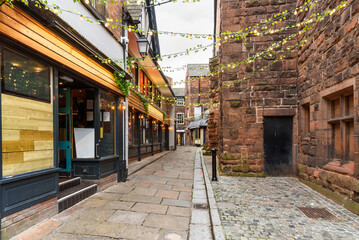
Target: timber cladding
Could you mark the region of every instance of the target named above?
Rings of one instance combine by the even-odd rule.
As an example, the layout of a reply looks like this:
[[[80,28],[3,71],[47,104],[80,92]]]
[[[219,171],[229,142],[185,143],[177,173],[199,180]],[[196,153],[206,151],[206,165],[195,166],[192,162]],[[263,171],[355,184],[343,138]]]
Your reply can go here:
[[[19,42],[29,48],[44,55],[49,58],[57,62],[98,83],[109,88],[118,93],[122,93],[121,92],[114,81],[112,73],[93,60],[61,38],[20,10],[15,7],[11,8],[5,5],[0,9],[0,33],[9,38]]]
[[[7,176],[22,173],[48,168],[53,166],[53,105],[50,103],[46,103],[14,96],[5,94],[1,94],[2,120],[2,142],[3,172],[3,176]]]

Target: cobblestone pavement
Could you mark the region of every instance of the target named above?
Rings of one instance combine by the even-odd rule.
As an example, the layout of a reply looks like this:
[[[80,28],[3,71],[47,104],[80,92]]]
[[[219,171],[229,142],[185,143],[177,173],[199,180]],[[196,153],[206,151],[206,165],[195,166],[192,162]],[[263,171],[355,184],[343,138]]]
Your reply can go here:
[[[359,217],[342,207],[327,199],[313,190],[301,183],[296,178],[284,177],[251,178],[231,177],[220,176],[218,182],[212,182],[213,187],[222,222],[227,239],[334,239],[359,239]],[[324,208],[336,216],[338,220],[328,220],[308,218],[298,207]]]
[[[94,195],[87,199],[57,215],[42,224],[19,235],[16,239],[47,239],[74,240],[78,239],[95,240],[126,239],[146,240],[148,239],[165,240],[169,239],[184,240],[188,239],[189,233],[192,204],[192,195],[194,164],[196,148],[192,147],[181,147],[159,159],[130,176],[128,182],[118,184]]]

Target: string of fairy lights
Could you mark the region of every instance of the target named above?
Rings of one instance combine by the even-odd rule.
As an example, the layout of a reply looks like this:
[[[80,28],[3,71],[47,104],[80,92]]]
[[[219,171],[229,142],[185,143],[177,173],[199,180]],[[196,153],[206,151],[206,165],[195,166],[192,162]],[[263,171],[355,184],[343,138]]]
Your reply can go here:
[[[315,36],[310,36],[291,46],[292,47],[287,47],[286,49],[282,49],[276,52],[279,53],[284,53],[274,60],[268,64],[260,68],[256,71],[249,73],[244,77],[240,79],[234,81],[230,83],[224,84],[222,85],[225,87],[229,87],[248,79],[259,72],[264,70],[272,65],[290,55],[299,48],[301,47],[314,37]],[[177,118],[168,118],[168,120],[181,120],[182,118],[181,119]],[[186,118],[183,119],[190,119],[196,116],[190,116]],[[214,104],[211,106],[215,107],[219,104]],[[218,87],[217,90],[221,89],[223,87]]]
[[[282,44],[286,44],[289,41],[295,36],[299,36],[299,35],[304,33],[308,30],[312,28],[314,24],[323,20],[325,16],[335,13],[331,10],[327,11],[321,15],[317,15],[318,17],[316,21],[310,19],[306,22],[302,22],[304,23],[297,27],[304,26],[304,28],[300,30],[300,31],[285,38],[280,42],[274,43],[269,47],[265,50],[254,55],[253,56],[241,61],[227,64],[224,68],[221,68],[214,72],[208,74],[204,76],[197,77],[193,77],[196,78],[193,80],[203,79],[203,77],[208,77],[225,71],[223,70],[229,70],[239,66],[240,65],[246,63],[251,63],[266,56],[265,54],[274,49],[281,46]],[[191,94],[187,95],[187,97],[196,96],[200,96],[211,93],[212,93],[218,90],[217,89],[213,89],[206,92],[204,92],[196,94]],[[159,98],[163,99],[167,101],[176,101],[176,98],[170,97],[156,96],[152,96],[155,100],[159,100]],[[345,6],[344,1],[343,4],[339,6],[338,6],[337,10]],[[273,53],[269,53],[268,56],[270,57],[276,54],[274,51]],[[195,105],[198,103],[188,103],[191,105]],[[310,25],[306,25],[304,24],[310,23]]]
[[[217,38],[216,42],[209,45],[213,46],[214,45],[219,46],[231,39],[237,40],[241,37],[244,41],[249,36],[263,36],[267,34],[274,34],[292,28],[303,28],[296,33],[297,36],[312,28],[314,24],[323,20],[326,16],[334,14],[337,11],[345,7],[349,1],[343,1],[334,8],[321,13],[312,14],[309,18],[299,23],[285,26],[285,27],[270,29],[266,26],[270,24],[274,26],[279,22],[285,21],[289,13],[297,14],[304,11],[309,11],[309,8],[314,6],[319,0],[312,1],[308,0],[302,5],[291,11],[285,11],[275,15],[271,18],[264,21],[265,24],[259,24],[247,27],[244,31],[239,31],[235,33],[230,32],[226,32],[215,35],[216,34],[205,34],[179,33],[149,30],[149,34],[169,34],[172,36],[178,36],[190,38],[207,37]],[[224,71],[233,69],[244,63],[251,63],[258,59],[263,58],[264,54],[268,53],[274,55],[287,51],[287,54],[302,46],[313,37],[309,37],[294,45],[289,46],[285,49],[274,51],[274,49],[280,46],[279,43],[275,43],[270,47],[264,51],[257,53],[251,57],[244,60],[220,66],[213,72],[203,76],[196,77],[190,79],[193,81],[217,74],[223,73]],[[196,96],[200,96],[211,93],[216,92],[240,82],[246,80],[258,72],[263,70],[278,61],[282,60],[286,55],[281,55],[265,66],[257,70],[250,73],[245,77],[223,85],[217,88],[202,93],[192,94],[187,97]],[[162,100],[169,102],[177,101],[177,99],[172,97],[160,97],[152,95],[151,98],[154,100]],[[49,7],[45,4],[46,8],[51,11],[65,11],[74,12],[70,10],[63,10],[57,6]],[[132,26],[119,25],[129,31],[133,31],[143,33],[141,29],[133,29]],[[279,42],[283,45],[291,41],[293,36],[292,35]],[[106,22],[102,22],[96,19],[96,23],[103,23],[113,22],[113,19],[106,19]],[[199,49],[196,48],[205,48],[205,46],[197,46],[189,51],[195,51]],[[131,63],[143,60],[142,59],[130,59]],[[154,87],[168,87],[168,85],[154,85]],[[132,85],[132,88],[138,89],[138,86]],[[43,0],[36,1],[42,4]],[[199,103],[186,103],[195,105]],[[85,18],[82,14],[80,18]],[[115,24],[120,22],[115,20]],[[113,60],[107,59],[106,61],[111,61]],[[88,18],[87,21],[92,22]],[[184,51],[188,54],[188,50]],[[180,119],[172,119],[176,121]],[[5,3],[3,0],[1,4]],[[214,105],[209,103],[212,107]]]
[[[276,15],[272,18],[263,21],[262,23],[247,27],[244,31],[242,30],[235,32],[226,31],[219,34],[206,34],[184,33],[180,33],[164,31],[157,31],[149,29],[148,32],[150,35],[157,34],[166,34],[172,36],[179,36],[191,39],[195,36],[209,37],[209,39],[217,38],[216,42],[206,45],[199,45],[195,47],[187,49],[181,52],[160,56],[158,55],[151,58],[153,59],[159,59],[177,57],[187,55],[192,51],[197,52],[201,49],[205,50],[214,45],[219,46],[232,38],[236,40],[240,38],[245,40],[249,33],[250,34],[261,36],[277,33],[286,29],[295,27],[295,25],[283,27],[275,30],[271,29],[269,31],[266,25],[270,24],[275,25],[279,22],[286,20],[288,15],[291,13],[296,14],[304,11],[308,11],[310,7],[314,6],[320,0],[307,0],[304,4],[291,11],[286,10]],[[109,27],[109,22],[114,23],[113,28],[122,27],[130,32],[133,31],[143,34],[147,33],[145,31],[134,27],[121,24],[122,20],[114,19],[116,20],[111,19],[101,20],[86,16],[77,11],[64,9],[55,4],[51,5],[47,4],[42,0],[35,0],[44,4],[47,9],[56,13],[68,12],[73,14],[77,14],[80,18],[80,20],[86,19],[88,22],[100,24],[105,24],[106,27]],[[138,62],[144,59],[142,58],[130,58],[126,60],[99,59],[104,62],[109,63],[122,63],[126,61],[133,62]],[[261,29],[266,31],[261,32],[256,29]],[[91,2],[88,0],[88,4]],[[156,68],[161,69],[157,66]]]

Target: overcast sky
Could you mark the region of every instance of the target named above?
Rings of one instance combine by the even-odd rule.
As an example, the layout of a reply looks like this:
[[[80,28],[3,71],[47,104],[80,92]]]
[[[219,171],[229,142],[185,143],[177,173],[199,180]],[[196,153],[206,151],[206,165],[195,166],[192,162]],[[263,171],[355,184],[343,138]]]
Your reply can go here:
[[[200,0],[200,2],[190,3],[183,3],[182,0],[178,0],[178,3],[169,3],[158,6],[156,6],[156,14],[158,30],[161,31],[182,32],[193,33],[213,33],[213,23],[214,19],[213,4],[213,0]],[[175,37],[159,34],[161,56],[168,54],[184,51],[189,48],[192,48],[199,44],[206,45],[211,44],[214,40],[202,39],[187,39],[179,36]],[[196,63],[207,63],[212,56],[212,47],[209,47],[206,51],[192,52],[188,55],[175,58],[163,58],[163,61],[159,62],[162,68],[169,66],[176,68],[189,64]],[[180,71],[170,72],[164,72],[167,76],[172,77],[176,81],[180,81],[185,79],[185,69]],[[177,85],[173,87],[178,87],[181,85]]]

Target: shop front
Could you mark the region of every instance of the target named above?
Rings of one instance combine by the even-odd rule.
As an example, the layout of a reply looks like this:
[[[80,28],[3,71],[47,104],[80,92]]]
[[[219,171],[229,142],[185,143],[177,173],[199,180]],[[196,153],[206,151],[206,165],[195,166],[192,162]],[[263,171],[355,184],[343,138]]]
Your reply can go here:
[[[122,141],[123,130],[122,126],[125,108],[124,97],[108,90],[89,84],[89,81],[84,81],[74,77],[60,73],[59,80],[59,160],[60,176],[65,178],[72,177],[80,177],[83,179],[90,179],[97,180],[112,176],[114,182],[117,177],[117,173],[119,170],[119,160],[124,161],[122,150]]]
[[[125,99],[114,81],[113,67],[99,62],[92,55],[96,50],[91,44],[73,31],[59,31],[70,27],[66,23],[58,21],[52,25],[41,24],[17,6],[13,8],[3,5],[0,11],[0,33],[1,119],[2,153],[0,160],[0,197],[1,238],[8,239],[28,227],[54,215],[59,212],[59,182],[70,178],[79,177],[99,184],[100,188],[126,180],[126,166],[124,140],[125,130],[124,119],[127,113]]]
[[[141,112],[137,110],[133,107],[128,111],[129,117],[128,126],[129,160],[136,160],[140,161],[142,157],[150,156],[168,149],[168,137],[166,137],[166,131],[168,131],[168,125],[161,121]]]

